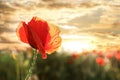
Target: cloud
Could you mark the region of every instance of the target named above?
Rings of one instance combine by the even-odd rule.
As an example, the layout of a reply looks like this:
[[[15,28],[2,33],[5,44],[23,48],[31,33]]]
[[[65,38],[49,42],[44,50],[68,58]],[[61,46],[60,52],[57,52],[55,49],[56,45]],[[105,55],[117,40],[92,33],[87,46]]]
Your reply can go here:
[[[111,5],[108,4],[107,6],[104,4],[99,5],[90,7],[80,7],[79,4],[76,2],[74,0],[70,0],[76,3],[74,3],[74,7],[73,8],[73,3],[68,0],[54,0],[54,2],[53,2],[50,0],[19,0],[21,1],[15,0],[1,0],[0,3],[0,8],[1,6],[0,13],[0,43],[18,42],[15,32],[15,30],[20,21],[22,20],[27,22],[28,21],[34,16],[37,16],[42,18],[53,23],[60,25],[62,35],[65,35],[65,37],[70,37],[74,39],[76,38],[77,34],[79,36],[93,36],[96,38],[97,36],[97,40],[92,37],[92,41],[94,39],[95,42],[100,43],[101,41],[104,42],[106,41],[109,42],[109,40],[114,41],[119,41],[120,39],[117,39],[118,36],[120,36],[115,34],[120,34],[120,26],[119,21],[120,23],[119,13],[117,9],[113,4]],[[115,17],[116,20],[112,22],[109,24],[102,24],[104,23],[104,17],[108,18],[106,19],[111,19],[111,16]],[[88,40],[90,38],[83,38],[84,41]],[[84,4],[84,6],[89,5],[89,3],[85,2],[88,4]],[[116,8],[116,11],[110,12],[109,11],[115,10]],[[81,2],[83,0],[76,0]],[[77,37],[78,38],[82,38],[84,37]],[[108,16],[108,13],[111,14]],[[118,4],[117,7],[119,8]],[[75,5],[76,4],[78,4],[78,5]],[[103,23],[102,22],[103,20]],[[74,36],[71,36],[72,35]]]
[[[79,29],[83,28],[87,28],[91,27],[92,24],[99,23],[101,15],[102,15],[104,10],[101,8],[96,8],[98,9],[88,11],[88,12],[84,14],[74,18],[75,19],[73,19],[69,21],[68,20],[68,24],[74,25],[78,27]],[[81,14],[83,13],[78,13]]]

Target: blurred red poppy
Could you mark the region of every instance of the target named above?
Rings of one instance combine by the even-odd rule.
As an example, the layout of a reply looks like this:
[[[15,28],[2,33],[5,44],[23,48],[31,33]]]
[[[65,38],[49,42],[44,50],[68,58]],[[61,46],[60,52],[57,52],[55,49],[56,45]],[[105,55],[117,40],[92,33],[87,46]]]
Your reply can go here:
[[[76,59],[79,57],[79,53],[76,52],[72,54],[72,56],[75,60]]]
[[[73,60],[72,59],[68,59],[67,63],[68,61],[68,64],[73,64]]]
[[[111,53],[109,53],[105,56],[109,59],[111,59],[113,56],[113,54]]]
[[[97,52],[97,50],[92,50],[92,53],[96,54]]]
[[[100,57],[96,58],[96,63],[100,65],[100,66],[104,66],[105,65],[105,61],[104,58]]]
[[[102,51],[96,50],[91,51],[94,52],[92,53],[101,57],[103,56],[104,52]]]
[[[48,58],[47,57],[46,53],[53,53],[61,44],[61,37],[59,35],[60,31],[58,27],[52,24],[48,23],[45,21],[39,18],[35,17],[33,17],[31,21],[26,24],[25,22],[21,22],[18,27],[16,31],[18,36],[22,42],[24,42],[28,44],[32,47],[36,49],[38,49],[38,51],[42,54],[42,58],[44,59]]]
[[[99,51],[98,50],[97,55],[102,57],[104,53],[103,51]]]
[[[107,58],[110,59],[114,57],[115,52],[108,52],[106,55]]]
[[[120,52],[119,52],[115,54],[115,58],[120,61]]]

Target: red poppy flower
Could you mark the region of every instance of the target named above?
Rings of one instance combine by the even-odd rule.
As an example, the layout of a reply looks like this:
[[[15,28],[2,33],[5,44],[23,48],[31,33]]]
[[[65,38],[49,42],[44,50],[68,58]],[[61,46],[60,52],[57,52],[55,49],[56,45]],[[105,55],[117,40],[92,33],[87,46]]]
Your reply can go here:
[[[113,58],[114,54],[116,53],[114,52],[110,52],[106,54],[106,57],[109,59]]]
[[[75,59],[77,59],[79,56],[80,55],[76,52],[72,54],[72,57]]]
[[[61,37],[59,35],[60,31],[58,27],[52,24],[48,23],[45,21],[39,18],[35,17],[33,17],[31,21],[26,24],[25,22],[21,22],[18,27],[16,31],[18,36],[22,42],[29,44],[30,46],[36,49],[38,49],[38,51],[42,54],[42,58],[44,59],[47,58],[46,52],[47,53],[53,53],[61,44]]]
[[[96,63],[100,65],[100,66],[104,66],[105,65],[105,61],[104,58],[100,57],[96,58]]]
[[[98,56],[103,56],[104,52],[103,54],[103,51],[99,51],[97,52]]]
[[[97,50],[95,50],[91,51],[95,54],[97,53]]]
[[[97,55],[99,56],[103,56],[103,51],[101,51],[93,50],[92,52]]]
[[[68,64],[73,64],[73,60],[72,59],[68,59]]]
[[[120,61],[120,52],[119,52],[115,54],[115,58]]]

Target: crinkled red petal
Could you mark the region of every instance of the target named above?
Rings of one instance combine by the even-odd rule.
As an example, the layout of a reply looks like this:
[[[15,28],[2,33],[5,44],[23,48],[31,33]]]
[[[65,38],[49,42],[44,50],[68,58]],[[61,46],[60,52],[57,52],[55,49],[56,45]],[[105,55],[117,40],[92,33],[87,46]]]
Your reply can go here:
[[[45,47],[44,49],[46,43],[50,41],[49,27],[47,22],[43,20],[36,17],[31,18],[33,19],[28,23],[28,26],[33,37],[33,41],[35,41],[36,45],[35,45],[39,51],[42,55],[42,58],[45,58],[43,59],[47,58],[45,51]]]
[[[28,26],[24,23],[26,22],[21,22],[16,30],[17,35],[20,39],[22,42],[28,43],[27,35],[24,27],[26,26],[26,27]]]

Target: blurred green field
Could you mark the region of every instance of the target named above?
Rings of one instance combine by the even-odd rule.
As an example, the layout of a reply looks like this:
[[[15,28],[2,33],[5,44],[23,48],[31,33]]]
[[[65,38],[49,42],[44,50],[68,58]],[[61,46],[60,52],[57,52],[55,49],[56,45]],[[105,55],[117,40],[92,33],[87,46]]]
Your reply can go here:
[[[98,65],[96,62],[96,57],[99,55],[95,55],[91,52],[88,52],[79,54],[76,56],[72,54],[68,54],[64,52],[65,53],[57,53],[57,52],[51,55],[48,55],[48,57],[46,60],[42,59],[40,54],[38,54],[37,62],[33,70],[32,79],[30,80],[120,80],[120,61],[116,60],[116,58],[114,57],[111,59],[106,59],[106,64],[103,66]],[[0,53],[0,80],[24,80],[26,74],[32,60],[32,52],[31,50],[25,51],[17,51],[5,50],[1,50]]]

